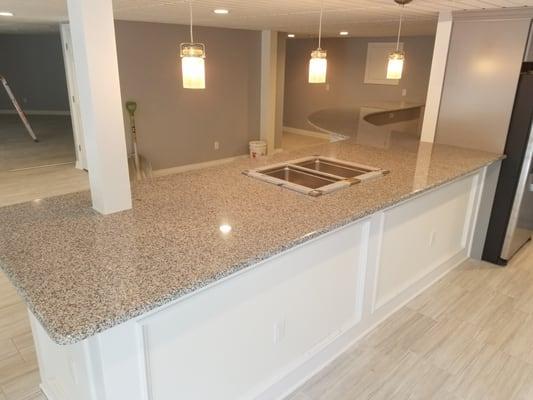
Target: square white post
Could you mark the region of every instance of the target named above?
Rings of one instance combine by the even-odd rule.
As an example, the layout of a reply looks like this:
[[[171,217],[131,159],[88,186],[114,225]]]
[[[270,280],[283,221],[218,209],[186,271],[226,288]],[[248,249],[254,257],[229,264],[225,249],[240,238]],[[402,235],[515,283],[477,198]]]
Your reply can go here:
[[[260,139],[266,142],[269,155],[274,151],[275,143],[276,119],[276,101],[277,79],[277,46],[278,34],[276,31],[264,30],[261,36],[261,97],[260,128]]]
[[[429,142],[433,142],[435,136],[439,112],[447,61],[452,29],[452,16],[451,12],[440,12],[439,17],[436,34],[430,76],[421,135],[421,141]]]
[[[76,81],[79,92],[79,102],[86,149],[93,208],[104,215],[132,208],[124,124],[123,119],[112,5],[112,0],[67,0],[74,58]]]

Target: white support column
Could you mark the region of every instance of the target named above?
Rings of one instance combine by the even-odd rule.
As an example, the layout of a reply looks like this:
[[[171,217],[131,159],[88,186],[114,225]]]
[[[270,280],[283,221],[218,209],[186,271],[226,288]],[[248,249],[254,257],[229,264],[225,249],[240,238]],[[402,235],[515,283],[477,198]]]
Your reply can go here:
[[[433,142],[435,136],[440,106],[442,92],[444,81],[450,40],[452,28],[452,16],[451,12],[440,12],[439,17],[435,40],[433,56],[430,76],[423,122],[421,134],[421,141],[429,142]]]
[[[94,209],[104,214],[116,212],[131,208],[131,197],[125,137],[119,79],[112,4],[112,0],[67,0],[74,58],[76,81],[79,92],[79,99],[89,172],[92,199]]]
[[[277,48],[278,34],[276,31],[267,30],[262,31],[261,44],[261,107],[260,130],[260,138],[267,142],[268,153],[272,154],[275,147],[276,116],[276,101],[277,79]]]

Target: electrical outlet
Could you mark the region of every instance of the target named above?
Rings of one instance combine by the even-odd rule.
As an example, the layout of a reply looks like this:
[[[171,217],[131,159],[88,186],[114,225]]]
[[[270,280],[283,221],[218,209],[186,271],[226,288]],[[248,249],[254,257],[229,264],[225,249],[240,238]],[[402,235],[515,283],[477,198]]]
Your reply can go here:
[[[281,342],[284,338],[286,333],[286,322],[283,318],[283,320],[277,321],[274,325],[274,335],[273,340],[274,338],[274,343],[277,344]]]
[[[219,143],[220,142],[216,141],[214,143],[214,148],[215,150],[219,150]]]
[[[330,85],[328,82],[325,86],[325,90],[328,91],[330,91]]]
[[[405,97],[407,94],[407,89],[403,88],[405,89],[402,89],[402,97]]]

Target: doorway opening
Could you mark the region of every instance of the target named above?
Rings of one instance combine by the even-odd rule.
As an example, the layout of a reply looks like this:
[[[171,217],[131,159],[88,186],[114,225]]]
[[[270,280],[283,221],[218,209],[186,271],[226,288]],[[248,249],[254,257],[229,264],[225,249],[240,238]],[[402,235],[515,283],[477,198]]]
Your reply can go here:
[[[57,30],[52,32],[8,33],[0,33],[0,74],[5,78],[14,97],[26,115],[38,142],[33,140],[18,113],[10,97],[4,87],[0,85],[0,206],[4,206],[88,189],[89,185],[83,146],[80,138],[76,109],[73,113],[74,95],[70,94],[71,85],[67,85],[67,71],[73,67],[67,54],[69,49],[62,36],[69,38]]]

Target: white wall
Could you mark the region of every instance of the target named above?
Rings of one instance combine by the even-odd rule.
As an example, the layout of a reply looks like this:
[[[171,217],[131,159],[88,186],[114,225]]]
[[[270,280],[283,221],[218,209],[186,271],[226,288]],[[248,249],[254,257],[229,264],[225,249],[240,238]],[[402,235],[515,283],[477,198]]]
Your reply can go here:
[[[460,18],[454,14],[454,20],[440,110],[435,138],[435,142],[499,153],[503,153],[521,66],[524,54],[531,18],[507,18],[501,17],[488,19],[476,14],[471,17]]]

